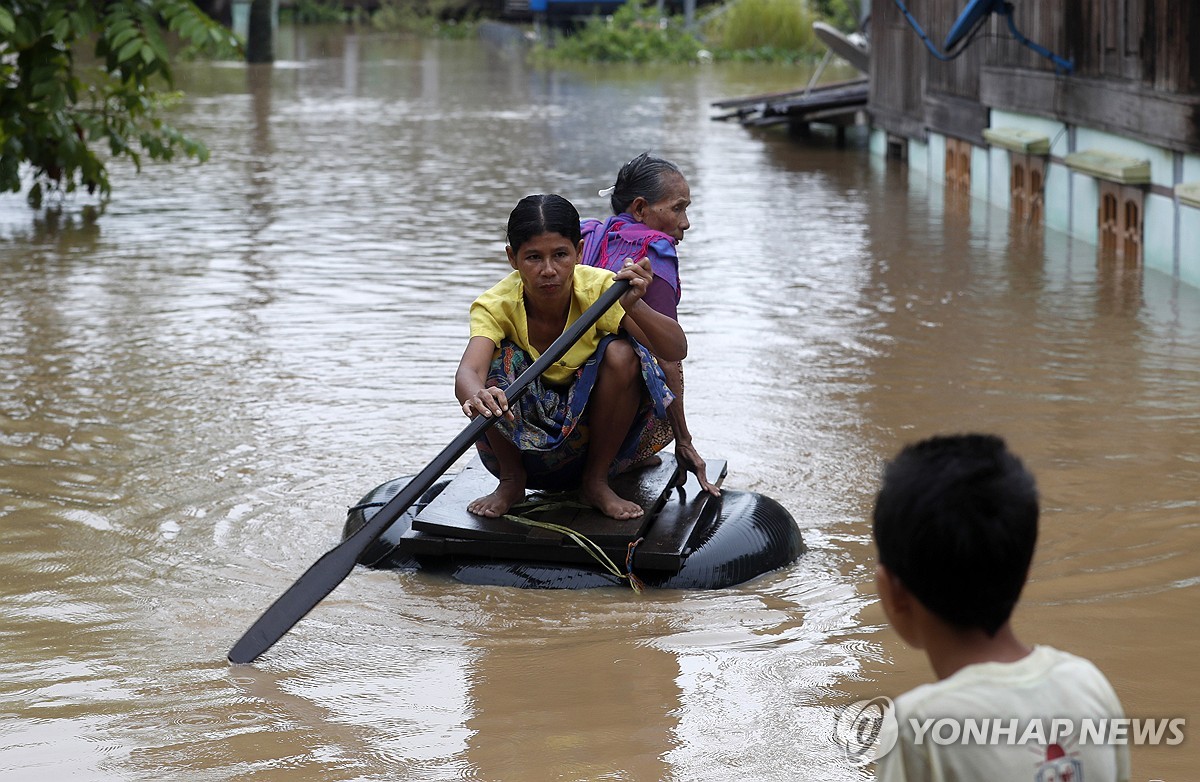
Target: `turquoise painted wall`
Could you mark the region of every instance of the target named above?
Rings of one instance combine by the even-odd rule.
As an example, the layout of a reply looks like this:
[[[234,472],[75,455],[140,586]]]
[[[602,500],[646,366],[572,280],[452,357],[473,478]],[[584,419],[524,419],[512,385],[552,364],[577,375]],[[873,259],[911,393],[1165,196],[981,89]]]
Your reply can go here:
[[[1180,233],[1179,279],[1184,282],[1200,288],[1200,209],[1188,206],[1180,206],[1180,213],[1181,218]]]
[[[869,136],[869,148],[872,155],[876,157],[886,157],[887,153],[887,135],[884,131],[877,129],[872,129]]]
[[[1070,181],[1070,214],[1071,224],[1069,233],[1093,244],[1098,244],[1099,183],[1093,177],[1071,171],[1069,175]]]
[[[936,157],[936,169],[932,167],[934,154],[927,143],[911,140],[909,144],[909,165],[914,170],[923,172],[927,176],[939,182],[944,181],[944,139],[940,145]],[[932,135],[929,141],[933,141]]]
[[[1153,268],[1170,275],[1175,274],[1175,199],[1151,193],[1145,195],[1144,206],[1143,229],[1143,264],[1148,268]]]
[[[1200,181],[1200,155],[1185,155],[1183,162],[1183,182],[1195,182]]]
[[[988,202],[990,193],[990,168],[989,163],[990,157],[987,148],[973,146],[971,160],[971,197]],[[1008,178],[1006,174],[1004,178],[1006,182]],[[1007,199],[1002,203],[1007,205]]]
[[[991,147],[986,150],[988,157],[989,180],[986,200],[993,204],[1011,210],[1011,197],[1009,184],[1010,174],[1010,154],[1007,150],[997,147]]]
[[[1162,190],[1173,191],[1178,170],[1182,170],[1182,182],[1200,182],[1200,155],[1184,155],[1177,170],[1177,156],[1171,151],[1109,133],[1085,127],[1070,129],[1059,121],[1002,111],[991,112],[991,128],[1021,128],[1044,136],[1050,141],[1051,161],[1047,163],[1044,191],[1043,226],[1095,246],[1098,242],[1099,181],[1090,175],[1075,172],[1052,158],[1062,158],[1071,152],[1095,149],[1132,158],[1150,160],[1151,182],[1160,192],[1146,192],[1143,217],[1143,262],[1145,267],[1173,276],[1190,285],[1200,287],[1200,208],[1184,205],[1175,197],[1162,194]],[[974,147],[971,163],[971,197],[1005,210],[1011,210],[1009,151],[999,147]],[[942,187],[928,187],[929,183],[945,184],[945,136],[930,132],[927,142],[908,139],[909,180],[920,180],[935,210],[942,201]],[[873,130],[870,137],[871,154],[883,157],[887,154],[887,134],[880,130]]]
[[[1179,237],[1178,262],[1180,279],[1189,284],[1200,287],[1200,208],[1179,204]],[[1200,155],[1185,155],[1182,162],[1182,179],[1184,183],[1200,182]]]
[[[1071,226],[1070,197],[1070,170],[1061,164],[1049,163],[1047,167],[1043,196],[1044,202],[1043,223],[1049,228],[1069,234]]]

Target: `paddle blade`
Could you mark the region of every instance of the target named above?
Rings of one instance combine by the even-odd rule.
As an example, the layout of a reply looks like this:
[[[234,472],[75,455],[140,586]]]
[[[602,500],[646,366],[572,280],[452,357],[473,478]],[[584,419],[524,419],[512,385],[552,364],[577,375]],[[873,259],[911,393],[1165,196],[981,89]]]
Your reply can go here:
[[[360,549],[340,544],[321,557],[285,592],[277,599],[231,648],[228,658],[231,663],[242,664],[253,662],[272,646],[336,587],[355,567]]]
[[[229,651],[229,662],[240,663],[254,662],[286,633],[344,580],[358,563],[358,547],[343,546],[333,548],[315,563],[266,610]]]

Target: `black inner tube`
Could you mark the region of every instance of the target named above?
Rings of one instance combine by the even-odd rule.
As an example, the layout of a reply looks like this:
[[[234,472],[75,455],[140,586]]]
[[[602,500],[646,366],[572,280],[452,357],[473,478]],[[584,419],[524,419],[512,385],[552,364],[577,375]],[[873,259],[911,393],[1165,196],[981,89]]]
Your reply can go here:
[[[680,589],[717,589],[736,585],[792,563],[807,549],[792,515],[776,501],[761,494],[725,489],[720,498],[708,502],[690,539],[682,568],[676,573],[634,570],[649,587]],[[415,557],[403,552],[400,539],[411,527],[411,520],[448,485],[449,479],[435,484],[364,553],[359,563],[375,568],[418,570],[446,575],[462,583],[540,589],[580,589],[623,585],[623,581],[597,566],[463,556]],[[343,536],[348,536],[364,525],[409,479],[398,478],[376,487],[348,510]]]

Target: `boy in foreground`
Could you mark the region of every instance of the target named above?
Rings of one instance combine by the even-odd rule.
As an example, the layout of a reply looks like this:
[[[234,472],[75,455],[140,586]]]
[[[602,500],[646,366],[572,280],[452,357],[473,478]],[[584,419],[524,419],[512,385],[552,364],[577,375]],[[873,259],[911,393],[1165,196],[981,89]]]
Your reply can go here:
[[[1015,636],[1009,620],[1028,575],[1036,541],[1039,511],[1035,479],[998,436],[970,434],[934,437],[905,447],[886,469],[873,514],[873,535],[878,548],[877,587],[888,621],[906,643],[925,652],[938,681],[915,688],[895,700],[899,737],[895,748],[878,761],[880,782],[907,780],[986,780],[993,782],[1127,782],[1130,776],[1128,745],[1080,741],[1083,721],[1122,718],[1122,708],[1108,680],[1090,661],[1047,646],[1028,647]],[[988,724],[986,740],[960,730],[956,741],[947,740],[970,721]]]

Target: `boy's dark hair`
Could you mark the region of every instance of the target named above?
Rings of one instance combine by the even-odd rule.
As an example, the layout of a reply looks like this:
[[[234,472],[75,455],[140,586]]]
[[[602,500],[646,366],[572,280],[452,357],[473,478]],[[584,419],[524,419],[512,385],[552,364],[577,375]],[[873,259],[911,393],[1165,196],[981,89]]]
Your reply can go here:
[[[650,204],[656,204],[667,196],[666,175],[671,173],[682,176],[680,169],[674,164],[666,160],[644,152],[624,165],[618,174],[610,200],[610,204],[614,214],[624,213],[637,197],[643,197]]]
[[[557,194],[536,194],[524,197],[510,213],[506,235],[508,244],[516,251],[528,240],[545,233],[557,233],[577,245],[582,239],[578,210],[566,199]]]
[[[934,437],[906,446],[886,468],[873,513],[873,531],[881,563],[930,611],[948,623],[963,628],[981,628],[991,637],[1008,621],[1025,583],[1036,544],[1039,510],[1035,478],[999,437],[982,433]]]

